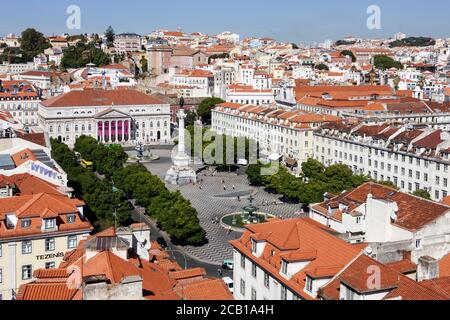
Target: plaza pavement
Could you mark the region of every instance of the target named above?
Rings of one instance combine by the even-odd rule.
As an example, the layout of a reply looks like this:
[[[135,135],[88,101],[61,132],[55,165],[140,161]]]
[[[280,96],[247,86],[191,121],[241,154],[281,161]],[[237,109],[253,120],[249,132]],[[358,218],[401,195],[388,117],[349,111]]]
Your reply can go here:
[[[207,233],[208,243],[201,247],[196,247],[188,246],[183,248],[188,254],[206,262],[214,264],[220,264],[226,259],[232,259],[232,249],[228,242],[230,240],[239,238],[242,234],[225,230],[220,224],[213,221],[214,218],[221,218],[225,215],[232,213],[239,212],[249,203],[246,195],[253,194],[254,198],[253,204],[259,208],[259,211],[274,215],[283,219],[299,217],[296,213],[301,209],[300,205],[290,204],[286,203],[280,204],[275,204],[280,201],[280,196],[267,193],[263,188],[256,188],[249,185],[246,175],[238,175],[235,173],[218,173],[212,177],[211,172],[206,170],[199,175],[198,179],[204,181],[195,186],[191,185],[180,186],[166,185],[172,191],[179,190],[185,198],[191,201],[193,207],[197,209],[199,215],[200,223]],[[146,168],[152,173],[157,175],[164,180],[165,173],[171,166],[170,150],[152,150],[152,152],[160,157],[160,160],[150,163],[145,164]],[[238,194],[244,195],[240,202],[236,199]],[[223,187],[222,180],[225,180],[226,190]]]

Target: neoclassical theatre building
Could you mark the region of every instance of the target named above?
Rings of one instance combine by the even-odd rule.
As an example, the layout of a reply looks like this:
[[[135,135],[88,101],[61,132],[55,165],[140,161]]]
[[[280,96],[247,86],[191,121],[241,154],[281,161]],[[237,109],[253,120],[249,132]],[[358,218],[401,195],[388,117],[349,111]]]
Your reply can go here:
[[[165,144],[170,142],[170,105],[162,102],[152,96],[133,90],[114,90],[90,89],[88,90],[75,90],[44,101],[40,103],[38,112],[39,124],[48,134],[50,138],[54,138],[73,146],[77,138],[83,135],[94,137],[100,142],[107,144],[135,145],[138,141],[147,144]]]

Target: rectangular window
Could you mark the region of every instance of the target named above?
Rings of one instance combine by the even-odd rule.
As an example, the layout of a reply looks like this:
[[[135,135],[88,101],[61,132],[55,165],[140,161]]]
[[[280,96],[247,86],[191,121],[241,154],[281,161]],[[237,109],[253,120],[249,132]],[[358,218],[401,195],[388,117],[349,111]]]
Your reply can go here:
[[[241,255],[241,268],[245,269],[246,259],[246,258],[242,253]]]
[[[24,265],[26,266],[22,266],[22,280],[27,280],[31,279],[32,275],[32,266],[30,265]]]
[[[313,282],[311,278],[307,276],[306,281],[306,289],[308,292],[312,292],[312,290]]]
[[[281,263],[282,271],[282,273],[286,275],[287,273],[288,267],[288,263],[287,265],[286,261],[283,260]]]
[[[254,263],[252,263],[252,275],[255,279],[257,276],[257,265]]]
[[[251,300],[255,301],[256,299],[257,301],[257,294],[256,289],[252,288],[251,291]]]
[[[77,236],[69,236],[68,239],[68,248],[71,249],[76,248],[77,244]]]
[[[21,222],[21,227],[24,228],[29,228],[31,225],[31,219],[22,219]]]
[[[252,240],[252,253],[255,254],[256,254],[257,250],[257,245],[256,241]]]
[[[55,249],[55,239],[53,238],[48,238],[46,239],[45,240],[45,249],[47,252],[52,251],[56,250]]]
[[[72,224],[75,223],[76,217],[76,215],[74,214],[69,214],[71,215],[67,215],[67,222],[68,224]]]
[[[281,289],[281,300],[287,300],[287,291],[286,286],[285,288],[282,284]]]
[[[2,257],[2,244],[0,244],[0,257]]]
[[[0,285],[3,281],[3,272],[1,268],[0,269]]]
[[[245,297],[245,289],[246,289],[245,287],[246,283],[245,285],[245,280],[241,279],[240,284],[240,291],[241,295]]]
[[[264,274],[264,286],[269,289],[270,289],[270,277],[268,273],[266,271]]]
[[[56,266],[55,262],[46,262],[45,265],[45,269],[55,269],[56,267]]]
[[[422,247],[422,239],[416,239],[415,245],[416,247],[416,249],[421,249]]]
[[[32,241],[23,241],[22,244],[22,254],[31,254],[32,252]]]
[[[351,301],[354,300],[354,292],[347,287],[346,288],[346,299],[347,301]]]
[[[44,221],[45,225],[45,229],[49,230],[50,229],[54,229],[55,227],[55,219],[45,219]]]

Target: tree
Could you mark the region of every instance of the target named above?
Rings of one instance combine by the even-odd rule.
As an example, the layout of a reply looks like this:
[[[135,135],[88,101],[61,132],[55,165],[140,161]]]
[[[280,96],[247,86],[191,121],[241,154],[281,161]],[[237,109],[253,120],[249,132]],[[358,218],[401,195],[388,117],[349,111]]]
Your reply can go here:
[[[408,47],[414,46],[418,47],[433,46],[437,43],[436,42],[433,38],[425,37],[410,37],[400,40],[393,41],[390,45],[391,48],[398,47],[403,47],[401,46]]]
[[[33,58],[39,54],[44,52],[44,50],[51,47],[48,41],[44,36],[44,35],[33,28],[29,28],[22,32],[20,41],[21,45],[21,49],[26,57],[27,61],[32,61]]]
[[[346,56],[350,56],[352,58],[352,62],[356,62],[356,60],[357,60],[355,56],[351,50],[343,50],[341,53],[341,55]]]
[[[113,28],[111,27],[113,26],[109,26],[105,32],[106,42],[108,47],[112,47],[114,42],[115,37],[115,33]]]
[[[391,181],[381,181],[379,182],[375,182],[378,184],[383,185],[390,188],[397,190],[399,190],[399,188]]]
[[[395,76],[393,80],[394,87],[397,91],[398,90],[400,82],[401,82],[401,80],[399,76]]]
[[[399,62],[395,60],[390,57],[383,55],[376,55],[374,58],[374,62],[375,66],[377,69],[386,70],[394,67],[395,68],[400,70],[403,69],[403,65]]]
[[[315,69],[320,70],[322,70],[329,71],[329,67],[325,64],[324,63],[320,63],[320,64],[315,65]]]
[[[142,73],[147,73],[148,71],[148,61],[145,56],[142,56],[141,60],[140,61]]]
[[[110,62],[110,56],[99,49],[92,43],[87,44],[80,42],[75,46],[71,46],[65,50],[61,62],[61,68],[64,70],[71,68],[78,68],[83,67],[90,63],[92,63],[99,66],[104,65],[108,65]]]
[[[29,61],[28,55],[23,52],[20,48],[15,48],[7,47],[7,49],[6,47],[1,55],[0,53],[0,63],[6,62],[17,63],[25,63]]]
[[[263,167],[263,165],[259,163],[260,164],[255,164],[249,165],[246,171],[246,174],[251,185],[254,186],[262,186],[264,182],[263,176],[261,175],[261,171]]]
[[[211,122],[211,110],[218,104],[224,103],[225,101],[219,98],[213,98],[207,98],[202,101],[199,106],[197,110],[197,114],[202,120],[203,124],[210,124]]]
[[[428,191],[421,189],[416,190],[413,194],[415,196],[428,200],[432,200],[431,197],[430,193]]]
[[[310,158],[310,159],[302,164],[302,171],[304,176],[311,179],[319,179],[323,174],[325,170],[325,166],[320,162],[314,159]]]
[[[299,49],[298,45],[295,43],[291,43],[292,47],[292,49],[297,50],[295,49]]]
[[[186,113],[185,125],[188,126],[193,126],[197,120],[197,115],[194,111],[188,110]]]

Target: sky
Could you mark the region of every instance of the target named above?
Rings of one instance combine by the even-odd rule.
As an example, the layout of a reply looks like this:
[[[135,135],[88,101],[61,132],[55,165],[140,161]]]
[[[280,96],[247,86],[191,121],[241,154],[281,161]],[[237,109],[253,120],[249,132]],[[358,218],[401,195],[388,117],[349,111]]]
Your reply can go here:
[[[448,16],[450,9],[450,1],[444,0],[315,0],[227,0],[223,1],[211,0],[40,0],[2,1],[0,15],[0,36],[12,33],[18,34],[28,27],[33,27],[47,35],[90,33],[103,33],[110,24],[117,33],[132,32],[145,35],[158,28],[174,30],[181,28],[185,32],[201,32],[207,34],[214,34],[226,31],[232,31],[242,36],[271,37],[280,41],[300,43],[323,42],[327,40],[337,40],[349,35],[366,38],[385,38],[400,32],[413,36],[450,37],[450,20]],[[81,30],[69,30],[65,24],[69,16],[66,12],[69,5],[77,5],[80,9]],[[370,30],[367,26],[368,17],[367,8],[371,5],[378,5],[381,13],[381,29]]]

